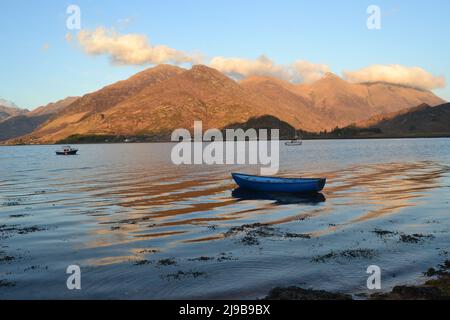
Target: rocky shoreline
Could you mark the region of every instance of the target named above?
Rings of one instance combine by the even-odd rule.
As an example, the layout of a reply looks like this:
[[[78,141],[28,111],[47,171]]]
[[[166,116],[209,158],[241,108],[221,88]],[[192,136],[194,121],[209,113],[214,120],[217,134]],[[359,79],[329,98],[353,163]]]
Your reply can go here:
[[[411,286],[406,285],[396,286],[390,292],[384,293],[376,293],[369,296],[362,296],[361,299],[374,300],[450,300],[450,260],[447,260],[436,268],[431,268],[423,274],[431,278],[421,285]],[[346,294],[329,292],[322,290],[305,289],[298,287],[293,286],[283,288],[279,287],[272,289],[264,299],[267,300],[354,300],[353,296]]]

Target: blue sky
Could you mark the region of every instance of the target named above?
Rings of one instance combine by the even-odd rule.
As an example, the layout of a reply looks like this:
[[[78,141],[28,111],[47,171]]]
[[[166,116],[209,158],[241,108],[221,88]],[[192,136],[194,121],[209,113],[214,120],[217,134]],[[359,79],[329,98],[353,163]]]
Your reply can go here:
[[[65,1],[45,0],[35,1],[18,0],[1,2],[0,39],[2,46],[0,53],[0,97],[30,109],[69,96],[82,95],[129,76],[152,65],[115,65],[110,62],[108,54],[100,55],[89,54],[75,41],[67,42],[66,9],[71,4],[77,4],[81,10],[81,26],[83,30],[94,30],[99,27],[113,29],[119,34],[144,34],[153,45],[163,45],[186,52],[198,52],[207,57],[236,57],[252,60],[263,54],[278,64],[289,64],[297,60],[306,60],[314,63],[326,64],[334,73],[341,75],[344,70],[354,71],[375,64],[397,64],[409,67],[417,66],[436,76],[443,76],[450,82],[450,67],[448,34],[450,30],[450,2],[446,0],[414,1],[386,1],[374,0],[368,1],[342,0],[303,1],[297,0],[274,1],[252,0],[245,1],[229,0],[153,1],[83,0]],[[366,10],[371,3],[381,7],[382,30],[368,30],[366,26],[367,15]],[[450,101],[450,90],[448,85],[444,88],[433,90],[442,97]]]

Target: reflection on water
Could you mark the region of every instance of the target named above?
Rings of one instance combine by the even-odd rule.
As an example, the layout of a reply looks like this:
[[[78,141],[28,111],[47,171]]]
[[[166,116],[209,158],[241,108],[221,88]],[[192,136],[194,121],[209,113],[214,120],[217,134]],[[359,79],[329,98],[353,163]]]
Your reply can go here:
[[[230,176],[231,171],[255,173],[258,168],[246,167],[210,166],[176,167],[169,162],[171,144],[80,146],[80,155],[72,158],[54,158],[51,147],[6,147],[0,149],[0,280],[8,280],[16,286],[0,287],[0,297],[12,298],[61,297],[86,298],[252,298],[264,296],[270,288],[280,285],[300,285],[354,293],[365,291],[365,270],[369,264],[379,263],[388,276],[384,282],[387,287],[402,281],[414,281],[422,271],[440,262],[449,241],[450,218],[448,214],[450,142],[446,139],[416,140],[343,141],[310,141],[300,149],[282,148],[281,155],[281,176],[326,176],[328,181],[323,193],[308,195],[264,194],[237,189]],[[334,251],[360,248],[374,252],[373,258],[319,262],[313,258]],[[65,268],[72,263],[82,265],[84,290],[78,293],[70,293],[60,288],[65,282]],[[380,229],[405,234],[424,234],[433,236],[415,245],[401,243],[396,237],[381,237],[373,232]],[[45,282],[47,290],[43,293],[39,285]]]
[[[266,193],[258,192],[247,190],[241,188],[237,188],[232,191],[232,196],[240,201],[251,200],[272,200],[274,205],[279,205],[302,204],[315,204],[327,201],[325,197],[322,193],[303,194],[281,193]]]
[[[344,202],[337,204],[349,207],[354,206],[363,206],[364,210],[360,214],[327,229],[316,232],[315,235],[320,235],[330,231],[336,231],[339,227],[364,222],[373,219],[377,219],[389,215],[395,215],[405,208],[418,206],[421,204],[420,199],[426,197],[429,191],[440,187],[444,187],[442,179],[449,171],[449,167],[435,163],[426,161],[414,163],[392,163],[359,167],[348,170],[341,173],[340,177],[336,177],[336,186],[329,189],[329,196],[335,198],[342,198],[346,199]]]

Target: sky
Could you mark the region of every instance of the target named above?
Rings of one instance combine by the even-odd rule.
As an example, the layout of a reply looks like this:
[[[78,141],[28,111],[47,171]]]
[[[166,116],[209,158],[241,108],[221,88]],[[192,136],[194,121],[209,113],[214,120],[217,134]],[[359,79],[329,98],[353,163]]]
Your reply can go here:
[[[32,1],[26,0],[2,0],[0,4],[0,98],[11,101],[21,107],[31,109],[66,97],[83,95],[120,80],[125,79],[139,71],[159,63],[177,64],[186,67],[198,63],[210,65],[235,78],[241,78],[252,75],[272,75],[294,82],[312,82],[329,71],[354,82],[368,82],[382,80],[431,90],[446,100],[450,100],[450,67],[448,35],[450,31],[450,2],[446,0],[370,0],[323,0],[313,1],[291,0],[246,0],[193,0],[187,1],[171,0],[161,1],[75,0],[71,1],[49,0]],[[380,8],[381,29],[370,29],[366,26],[370,15],[366,11],[371,4]],[[67,28],[67,20],[74,16],[66,10],[72,4],[80,9],[80,30]]]

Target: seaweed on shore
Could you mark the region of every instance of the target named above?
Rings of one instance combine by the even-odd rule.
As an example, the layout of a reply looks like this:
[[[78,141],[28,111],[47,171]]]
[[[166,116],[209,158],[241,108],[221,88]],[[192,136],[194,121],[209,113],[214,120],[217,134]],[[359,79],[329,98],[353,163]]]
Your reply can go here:
[[[413,286],[403,285],[394,287],[391,292],[385,293],[376,293],[366,297],[371,300],[450,300],[450,260],[446,260],[443,264],[439,265],[436,269],[431,267],[424,275],[435,278],[427,281],[421,285]],[[350,300],[353,298],[347,294],[335,293],[321,290],[305,289],[292,286],[284,288],[278,287],[272,290],[265,298],[267,300]]]
[[[398,241],[404,243],[412,243],[414,244],[419,243],[425,240],[426,239],[431,239],[435,237],[432,235],[426,235],[417,233],[413,234],[408,234],[396,231],[392,231],[379,229],[375,229],[373,232],[378,236],[381,238],[385,238],[389,237],[398,236]]]
[[[427,280],[424,284],[416,286],[410,286],[406,285],[394,287],[392,291],[388,293],[377,294],[371,295],[371,299],[384,300],[450,300],[450,260],[447,260],[436,268],[430,268],[423,274],[431,279]]]
[[[13,287],[17,284],[14,282],[13,282],[3,279],[0,279],[0,287]]]
[[[144,260],[139,260],[134,263],[134,265],[139,266],[147,265],[153,263],[149,260],[143,259]]]
[[[225,237],[234,236],[240,233],[243,233],[254,236],[271,236],[275,234],[276,230],[276,229],[266,224],[256,223],[252,224],[246,224],[239,226],[233,227],[231,228],[226,232],[224,234]]]
[[[216,259],[214,257],[200,256],[202,257],[188,259],[188,261],[203,261],[203,262],[212,260]]]
[[[177,265],[177,260],[176,262],[175,258],[164,258],[166,259],[161,259],[157,261],[155,261],[157,267],[158,266],[164,266]],[[138,266],[142,266],[147,265],[154,263],[154,261],[149,260],[145,259],[141,259],[134,262],[134,265]]]
[[[308,234],[304,234],[288,232],[283,232],[277,228],[274,227],[267,224],[256,223],[254,224],[246,224],[230,228],[227,232],[223,233],[225,237],[232,237],[237,236],[240,234],[244,234],[239,240],[242,244],[251,246],[260,244],[259,238],[273,238],[292,239],[297,238],[306,239],[310,239],[311,236]]]
[[[137,252],[140,254],[155,254],[160,252],[160,250],[158,249],[143,249]]]
[[[168,279],[180,280],[180,279],[188,277],[196,278],[201,277],[207,277],[207,275],[205,272],[191,271],[178,271],[178,272],[166,275],[165,277]]]
[[[265,298],[265,300],[352,300],[352,297],[349,295],[338,293],[332,293],[327,291],[321,290],[305,289],[293,286],[285,288],[278,287],[271,290],[269,294]]]
[[[0,263],[9,263],[16,260],[17,258],[13,256],[9,256],[11,255],[6,254],[6,252],[2,251],[0,251]]]
[[[374,233],[378,236],[381,237],[385,237],[392,236],[398,234],[398,232],[390,231],[388,230],[376,229],[372,232]]]
[[[410,235],[406,234],[400,234],[399,240],[400,242],[409,243],[418,243],[426,239],[431,239],[435,237],[432,235],[414,234]]]
[[[29,214],[13,214],[8,217],[13,218],[21,218],[26,217],[31,215]]]
[[[37,265],[33,265],[29,267],[25,267],[24,272],[30,271],[34,271],[39,269],[48,270],[48,266]]]
[[[238,260],[238,258],[233,257],[231,253],[227,254],[228,253],[222,253],[217,257],[217,261],[220,262],[234,260]]]
[[[0,239],[5,239],[10,237],[14,235],[14,234],[18,234],[22,235],[40,231],[43,231],[47,229],[37,226],[25,227],[21,227],[17,225],[0,225]]]
[[[375,250],[369,249],[348,249],[350,250],[336,251],[331,251],[328,253],[324,255],[320,255],[315,257],[310,261],[318,263],[323,263],[330,260],[342,258],[347,259],[351,259],[360,258],[369,259],[373,258],[376,254]]]
[[[203,262],[213,261],[220,262],[234,260],[238,260],[237,258],[233,257],[231,253],[223,253],[225,252],[221,253],[217,256],[216,257],[212,256],[202,256],[195,258],[191,258],[187,260],[192,262],[194,262],[192,261]]]
[[[165,258],[167,259],[162,259],[157,262],[157,263],[159,266],[163,266],[176,265],[177,263],[175,259],[173,258]]]
[[[15,260],[15,257],[11,256],[6,256],[6,255],[4,256],[0,256],[0,263],[6,262],[7,263]]]

